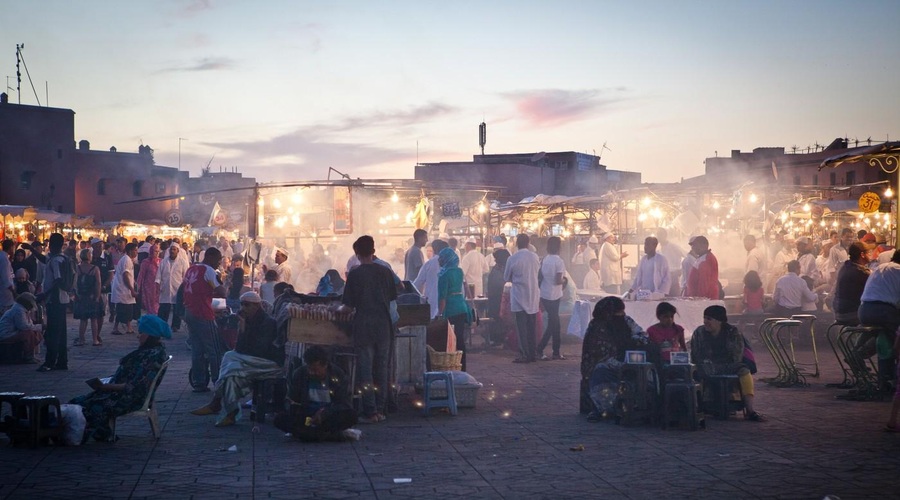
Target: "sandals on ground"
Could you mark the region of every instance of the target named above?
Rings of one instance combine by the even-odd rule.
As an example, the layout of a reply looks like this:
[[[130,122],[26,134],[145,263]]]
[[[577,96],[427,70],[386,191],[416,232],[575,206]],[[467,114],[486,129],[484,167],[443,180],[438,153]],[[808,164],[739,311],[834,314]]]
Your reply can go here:
[[[896,426],[897,425],[886,424],[883,429],[884,432],[892,433],[896,433],[900,432],[900,427]]]
[[[85,345],[85,341],[81,339],[75,339],[73,342],[73,346],[83,346]]]
[[[746,416],[746,420],[752,421],[755,422],[764,422],[767,420],[766,419],[763,415],[758,412],[754,411]]]

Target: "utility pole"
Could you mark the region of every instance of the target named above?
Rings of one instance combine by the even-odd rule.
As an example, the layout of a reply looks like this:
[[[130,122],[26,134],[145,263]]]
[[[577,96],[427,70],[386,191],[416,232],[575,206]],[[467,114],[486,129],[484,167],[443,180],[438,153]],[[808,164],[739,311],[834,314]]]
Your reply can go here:
[[[189,139],[179,137],[178,140],[178,169],[181,170],[181,145],[182,141],[186,141]]]

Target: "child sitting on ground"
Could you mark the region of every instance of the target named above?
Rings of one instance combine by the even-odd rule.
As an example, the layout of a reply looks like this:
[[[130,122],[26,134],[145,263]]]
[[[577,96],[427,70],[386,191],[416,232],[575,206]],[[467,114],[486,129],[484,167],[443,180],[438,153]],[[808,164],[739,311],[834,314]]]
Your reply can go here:
[[[743,280],[744,286],[742,302],[744,307],[743,314],[762,314],[764,311],[763,307],[764,295],[764,291],[761,279],[757,271],[748,271]]]
[[[651,344],[660,345],[660,352],[663,363],[669,363],[669,352],[687,351],[684,333],[684,328],[674,322],[674,317],[677,312],[676,307],[667,302],[660,302],[656,309],[656,316],[659,322],[646,330]],[[668,341],[669,347],[661,345]]]

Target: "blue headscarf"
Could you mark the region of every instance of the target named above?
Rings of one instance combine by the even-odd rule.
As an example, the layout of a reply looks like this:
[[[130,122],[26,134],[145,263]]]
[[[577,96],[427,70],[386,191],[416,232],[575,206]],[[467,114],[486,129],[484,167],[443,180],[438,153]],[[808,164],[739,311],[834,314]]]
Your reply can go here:
[[[167,323],[156,315],[142,315],[138,322],[138,331],[149,336],[171,339],[172,335],[171,329]]]
[[[459,258],[455,251],[451,247],[446,247],[439,252],[438,256],[441,269],[439,272],[439,276],[443,275],[446,272],[451,269],[458,268],[459,262]]]

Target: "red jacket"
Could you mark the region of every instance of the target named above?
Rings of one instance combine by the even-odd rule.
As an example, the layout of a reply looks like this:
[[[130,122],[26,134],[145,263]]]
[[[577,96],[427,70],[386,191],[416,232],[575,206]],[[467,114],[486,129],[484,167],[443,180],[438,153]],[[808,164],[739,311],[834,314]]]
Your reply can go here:
[[[716,257],[709,251],[697,259],[690,272],[687,282],[687,289],[686,296],[691,297],[703,297],[715,300],[719,300],[718,264]]]

